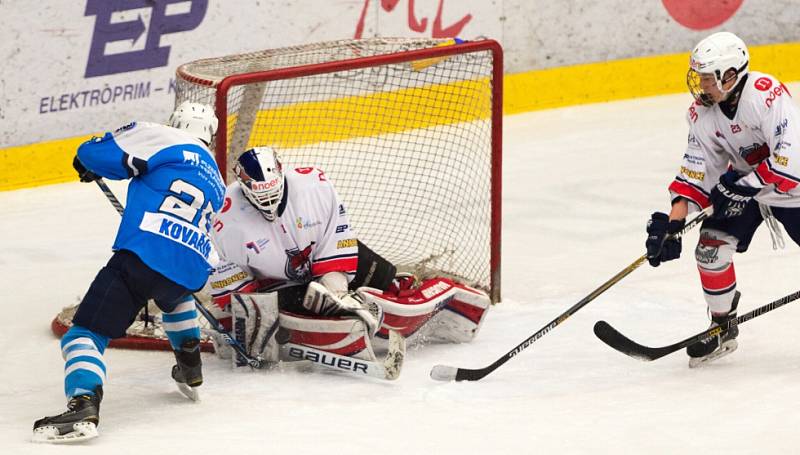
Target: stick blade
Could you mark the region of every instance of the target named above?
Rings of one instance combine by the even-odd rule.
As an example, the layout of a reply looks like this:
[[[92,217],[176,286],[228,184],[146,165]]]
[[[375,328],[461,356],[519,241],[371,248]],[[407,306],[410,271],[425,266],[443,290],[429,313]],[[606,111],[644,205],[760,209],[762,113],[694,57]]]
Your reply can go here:
[[[612,348],[635,359],[648,362],[659,358],[672,351],[666,348],[652,348],[638,344],[621,333],[605,321],[600,320],[595,324],[593,330],[595,334],[599,339]]]
[[[457,376],[458,369],[455,367],[444,365],[435,365],[432,369],[430,373],[431,378],[438,381],[447,382],[454,381]]]

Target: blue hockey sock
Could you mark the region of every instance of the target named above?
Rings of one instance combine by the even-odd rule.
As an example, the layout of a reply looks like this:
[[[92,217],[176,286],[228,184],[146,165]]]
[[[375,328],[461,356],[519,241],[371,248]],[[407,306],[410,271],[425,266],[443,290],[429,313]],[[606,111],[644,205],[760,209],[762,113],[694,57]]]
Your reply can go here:
[[[103,358],[103,354],[109,342],[109,338],[94,332],[84,327],[73,325],[61,339],[62,356],[65,361],[65,393],[68,398],[83,394],[93,395],[96,387],[103,385],[106,378],[106,366]]]
[[[163,326],[173,350],[179,350],[184,341],[194,338],[200,339],[200,331],[197,320],[197,312],[195,308],[194,298],[190,298],[178,304],[173,311],[162,315]]]

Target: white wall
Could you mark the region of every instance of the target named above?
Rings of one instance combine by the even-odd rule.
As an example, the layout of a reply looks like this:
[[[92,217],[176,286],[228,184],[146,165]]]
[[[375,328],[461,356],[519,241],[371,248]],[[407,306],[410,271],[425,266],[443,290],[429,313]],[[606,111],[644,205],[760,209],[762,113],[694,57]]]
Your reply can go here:
[[[559,0],[297,0],[293,1],[243,0],[44,0],[37,2],[18,0],[0,0],[0,57],[4,63],[0,75],[0,148],[79,135],[112,128],[133,119],[164,120],[172,108],[174,71],[180,63],[200,58],[310,42],[364,36],[457,36],[468,39],[483,35],[499,40],[505,47],[507,73],[587,62],[686,51],[702,36],[722,28],[738,33],[751,44],[800,41],[800,6],[793,0]],[[697,31],[680,24],[667,10],[682,12],[705,28]]]

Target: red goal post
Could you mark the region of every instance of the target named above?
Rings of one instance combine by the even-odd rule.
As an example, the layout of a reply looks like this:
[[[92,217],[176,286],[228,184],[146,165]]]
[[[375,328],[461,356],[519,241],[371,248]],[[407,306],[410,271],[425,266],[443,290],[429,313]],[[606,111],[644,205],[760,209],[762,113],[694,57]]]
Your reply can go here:
[[[231,182],[230,165],[238,154],[252,146],[275,146],[287,167],[319,167],[334,184],[359,239],[400,268],[421,275],[449,276],[488,292],[493,302],[500,301],[501,237],[502,105],[503,57],[501,46],[491,39],[457,43],[440,39],[373,38],[310,44],[200,60],[182,65],[177,70],[176,105],[187,99],[214,105],[220,122],[213,149],[227,182]],[[151,305],[150,317],[140,316],[124,338],[113,340],[111,347],[170,350],[155,305]],[[70,327],[75,305],[63,309],[52,323],[52,330],[60,336]],[[205,334],[202,345],[207,350],[213,349]]]
[[[221,170],[230,182],[230,163],[248,147],[266,145],[275,147],[289,166],[322,168],[334,183],[346,207],[359,239],[403,269],[451,275],[487,291],[495,303],[500,300],[502,121],[502,49],[496,41],[484,39],[456,44],[453,40],[381,38],[318,43],[201,60],[179,66],[176,103],[189,100],[214,104],[220,123],[214,147]]]

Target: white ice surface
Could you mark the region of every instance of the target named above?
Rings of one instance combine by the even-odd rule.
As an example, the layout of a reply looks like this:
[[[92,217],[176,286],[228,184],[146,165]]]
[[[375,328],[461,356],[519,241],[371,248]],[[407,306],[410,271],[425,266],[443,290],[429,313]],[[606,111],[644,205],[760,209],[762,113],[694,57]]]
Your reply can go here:
[[[672,344],[708,326],[692,254],[697,232],[688,235],[683,258],[655,269],[643,266],[494,373],[477,383],[437,383],[427,376],[437,363],[476,368],[488,365],[643,254],[644,224],[651,212],[668,208],[667,186],[679,164],[686,138],[683,116],[689,97],[676,95],[507,116],[504,136],[503,303],[491,309],[482,332],[472,344],[410,348],[402,375],[397,382],[360,380],[334,373],[293,371],[233,373],[227,363],[206,355],[202,402],[193,403],[181,396],[170,380],[171,353],[107,350],[110,377],[101,411],[100,437],[78,448],[35,445],[29,442],[33,420],[63,411],[62,364],[57,340],[50,334],[49,323],[61,307],[75,302],[108,258],[119,217],[94,185],[75,183],[0,193],[0,293],[3,321],[0,331],[0,453],[161,454],[237,453],[248,454],[363,453],[376,454],[709,453],[797,453],[800,442],[800,305],[789,305],[742,326],[739,351],[704,369],[689,370],[683,352],[647,364],[624,356],[601,344],[592,333],[593,322],[603,318],[645,345]],[[798,289],[798,254],[795,244],[775,253],[762,227],[747,254],[737,256],[736,265],[742,312]],[[124,185],[112,184],[113,189],[123,195]]]

